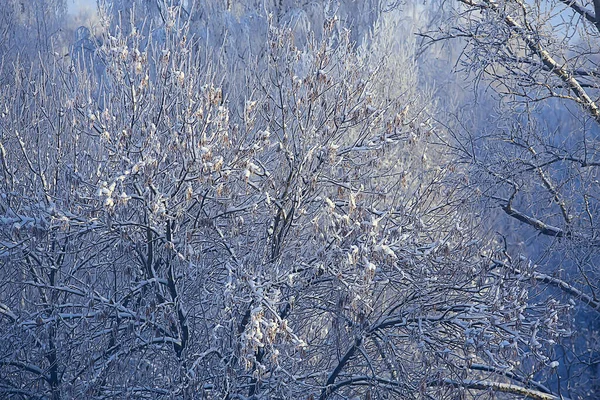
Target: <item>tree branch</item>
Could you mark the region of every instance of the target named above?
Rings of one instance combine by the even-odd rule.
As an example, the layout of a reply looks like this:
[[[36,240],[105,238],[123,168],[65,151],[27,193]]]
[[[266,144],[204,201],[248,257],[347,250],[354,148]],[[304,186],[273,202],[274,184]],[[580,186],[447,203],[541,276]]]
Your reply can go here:
[[[597,26],[596,16],[584,7],[580,5],[574,0],[559,0],[564,4],[583,17],[590,22]],[[595,8],[598,1],[594,0]],[[596,13],[597,16],[597,10]]]
[[[547,387],[536,381],[530,381],[524,378],[509,371],[501,369],[487,365],[477,364],[473,364],[468,368],[472,370],[491,372],[501,375],[524,384],[533,386],[538,390],[545,393],[552,393]]]
[[[570,236],[570,233],[565,233],[562,229],[547,224],[535,218],[529,216],[513,208],[510,204],[502,206],[502,208],[506,214],[524,223],[533,227],[539,231],[543,234],[550,236],[557,237],[561,237]]]
[[[356,337],[352,345],[348,350],[342,359],[341,359],[336,367],[329,376],[324,388],[322,390],[319,400],[325,400],[330,393],[331,395],[333,387],[332,387],[337,377],[350,359],[354,354],[362,342],[362,337]]]
[[[43,370],[34,365],[27,364],[17,361],[0,361],[0,366],[12,366],[34,374],[38,375],[46,381],[49,382],[50,379],[48,375],[45,374]]]
[[[0,303],[0,314],[5,315],[13,321],[11,322],[15,322],[18,318],[18,316],[11,311],[9,307],[2,303]]]
[[[600,0],[593,0],[594,10],[594,24],[599,31],[600,31],[600,18],[599,20],[600,12]]]
[[[509,393],[524,396],[530,399],[541,400],[569,400],[563,396],[559,397],[552,394],[542,392],[513,384],[493,382],[480,380],[464,380],[442,379],[442,380],[431,382],[429,386],[450,386],[456,388],[462,388],[480,390],[491,390],[498,392]]]
[[[511,16],[506,14],[500,6],[492,1],[488,0],[484,0],[483,4],[478,4],[471,0],[458,0],[469,6],[484,9],[488,9],[499,15],[507,26],[516,32],[531,51],[538,56],[544,66],[548,68],[550,72],[556,76],[565,83],[570,90],[576,95],[576,101],[584,107],[596,122],[600,123],[600,109],[594,101],[590,97],[582,86],[564,66],[555,60],[547,50],[542,46],[535,33],[529,32],[523,27]],[[600,0],[594,0],[594,3],[600,3]]]
[[[600,302],[564,281],[560,279],[538,272],[533,272],[532,277],[536,280],[558,288],[564,292],[574,297],[583,302],[597,312],[600,313]],[[502,261],[494,260],[494,264],[510,269],[513,272],[517,274],[521,274],[521,271],[508,265]]]

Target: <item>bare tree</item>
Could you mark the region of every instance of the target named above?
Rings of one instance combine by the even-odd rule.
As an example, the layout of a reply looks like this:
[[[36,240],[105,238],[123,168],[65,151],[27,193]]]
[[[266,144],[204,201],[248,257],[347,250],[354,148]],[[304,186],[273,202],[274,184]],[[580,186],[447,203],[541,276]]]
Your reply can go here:
[[[470,185],[487,199],[485,203],[501,211],[508,219],[496,225],[508,243],[504,267],[532,280],[532,303],[553,304],[557,301],[575,305],[571,329],[556,346],[552,340],[542,345],[553,348],[562,366],[548,380],[559,394],[575,398],[597,397],[599,360],[598,333],[600,315],[597,222],[598,211],[597,158],[600,115],[598,109],[597,39],[599,35],[596,2],[566,1],[523,2],[519,1],[460,1],[449,28],[425,34],[434,41],[453,38],[464,44],[464,51],[458,64],[479,83],[493,89],[499,101],[492,107],[495,113],[469,119],[481,122],[468,128],[468,123],[454,130],[456,140],[450,143],[474,172]]]
[[[205,38],[194,35],[194,11],[170,3],[155,28],[138,27],[133,13],[127,27],[117,26],[108,14],[100,18],[107,25],[94,53],[102,59],[107,90],[98,96],[99,79],[79,63],[57,58],[30,68],[15,65],[15,82],[0,89],[1,190],[0,223],[0,393],[15,398],[332,398],[455,398],[468,392],[493,396],[496,392],[542,399],[559,398],[530,373],[556,366],[536,341],[559,339],[567,306],[531,303],[528,282],[485,238],[457,181],[468,177],[437,142],[447,134],[427,117],[436,110],[430,97],[417,88],[414,42],[390,43],[398,26],[383,18],[374,26],[372,40],[357,48],[344,22],[325,9],[321,37],[295,41],[298,27],[278,21],[265,11],[264,52],[254,64],[209,57]],[[219,10],[242,21],[239,10]]]

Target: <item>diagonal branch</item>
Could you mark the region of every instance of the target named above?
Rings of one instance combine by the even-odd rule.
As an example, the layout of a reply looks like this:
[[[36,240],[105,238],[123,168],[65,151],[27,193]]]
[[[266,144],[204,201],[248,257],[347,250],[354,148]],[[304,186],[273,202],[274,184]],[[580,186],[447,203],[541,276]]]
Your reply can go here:
[[[18,319],[18,316],[11,311],[9,307],[2,303],[0,303],[0,314],[7,316],[9,318],[14,322]]]
[[[324,400],[332,393],[333,385],[338,376],[341,372],[348,362],[353,356],[361,344],[363,339],[361,336],[357,336],[354,341],[352,345],[348,350],[344,356],[339,362],[335,369],[330,374],[324,388],[322,390],[320,395],[319,400]]]
[[[598,26],[595,15],[597,12],[594,14],[592,13],[583,6],[579,4],[574,0],[559,0],[566,5],[574,11],[596,26]],[[595,6],[595,10],[598,0],[594,0]]]
[[[491,372],[498,374],[527,385],[535,387],[537,391],[538,390],[545,393],[552,393],[547,387],[536,381],[528,380],[512,372],[487,365],[479,364],[473,364],[469,366],[469,369],[473,370]]]
[[[462,388],[480,390],[508,393],[523,396],[529,399],[542,400],[569,400],[566,398],[561,396],[561,397],[531,389],[526,388],[515,384],[503,383],[480,380],[463,380],[443,379],[441,380],[430,383],[431,386],[450,386],[456,388]]]
[[[43,370],[36,366],[31,364],[27,364],[22,362],[16,361],[0,361],[0,366],[12,366],[28,372],[39,376],[47,382],[49,382],[50,378]]]
[[[558,288],[567,294],[581,301],[600,314],[600,301],[597,300],[571,285],[563,280],[538,272],[534,272],[531,276],[536,280],[540,282],[545,283]],[[510,269],[514,273],[521,274],[521,271],[499,260],[493,260],[494,264]]]
[[[600,0],[593,0],[594,10],[594,14],[595,19],[594,24],[599,31],[600,31],[600,21],[598,17],[600,14]]]
[[[562,64],[556,61],[552,56],[542,45],[535,32],[530,32],[524,27],[513,17],[505,13],[501,6],[492,0],[484,0],[483,3],[477,3],[472,0],[459,0],[462,4],[481,9],[487,9],[492,11],[499,15],[507,26],[517,33],[530,50],[539,58],[542,63],[548,70],[562,81],[575,95],[575,100],[593,117],[596,122],[600,123],[600,109],[594,100],[593,101],[580,83],[574,78],[572,73]],[[594,3],[600,4],[600,0],[594,0]]]
[[[570,234],[559,228],[547,224],[540,220],[527,215],[520,211],[513,208],[510,203],[509,203],[501,207],[506,214],[534,228],[544,235],[555,237],[561,237],[570,236]]]

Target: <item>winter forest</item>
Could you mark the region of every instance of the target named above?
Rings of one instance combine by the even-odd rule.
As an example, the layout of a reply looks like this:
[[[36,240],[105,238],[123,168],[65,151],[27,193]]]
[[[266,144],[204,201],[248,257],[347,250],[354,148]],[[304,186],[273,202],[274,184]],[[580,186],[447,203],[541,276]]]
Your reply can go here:
[[[220,399],[224,400],[527,399],[600,399],[600,0],[97,0],[87,12],[73,11],[73,0],[3,0],[0,9],[0,399]]]

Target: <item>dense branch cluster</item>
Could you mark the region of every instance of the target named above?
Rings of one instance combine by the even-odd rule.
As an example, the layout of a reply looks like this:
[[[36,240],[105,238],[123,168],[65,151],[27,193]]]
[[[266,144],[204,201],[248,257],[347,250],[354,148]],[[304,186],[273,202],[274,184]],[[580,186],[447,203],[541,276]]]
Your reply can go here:
[[[551,287],[549,293],[536,295],[536,301],[540,303],[557,300],[578,305],[576,321],[579,335],[562,342],[557,351],[567,367],[561,371],[564,381],[556,383],[574,397],[588,397],[598,390],[598,282],[600,278],[598,266],[598,181],[598,81],[597,67],[598,45],[598,1],[548,1],[532,3],[517,1],[461,1],[463,7],[452,25],[442,34],[425,34],[433,41],[460,37],[464,42],[464,57],[459,62],[468,72],[477,74],[478,78],[489,83],[499,96],[500,104],[495,107],[497,115],[488,117],[487,125],[474,127],[478,132],[453,131],[453,136],[460,145],[455,147],[462,158],[480,176],[476,183],[487,204],[500,209],[509,217],[502,232],[507,242],[520,243],[520,257],[530,258],[535,266],[529,276],[544,288]]]
[[[573,335],[568,319],[576,304],[544,297],[539,288],[551,286],[598,310],[598,298],[586,288],[539,268],[527,257],[517,257],[487,234],[491,229],[477,212],[472,197],[492,199],[510,216],[550,237],[595,247],[593,192],[585,192],[588,220],[578,214],[552,166],[561,162],[596,168],[594,159],[575,151],[566,156],[535,135],[515,137],[509,144],[522,156],[514,179],[504,159],[485,162],[479,158],[490,148],[466,142],[447,124],[435,123],[438,106],[419,81],[415,46],[389,39],[400,10],[365,1],[360,19],[351,19],[361,6],[351,1],[301,7],[293,1],[238,5],[207,2],[197,7],[174,1],[140,2],[123,0],[101,5],[99,31],[77,28],[73,44],[55,43],[70,53],[42,52],[34,63],[7,51],[0,84],[0,397],[23,398],[339,399],[492,397],[558,399],[562,395],[544,381],[560,367],[553,348]],[[494,27],[513,36],[525,55],[540,57],[538,72],[552,74],[551,96],[572,97],[596,120],[588,89],[550,55],[525,29],[533,29],[494,2],[466,4],[484,12],[479,27],[495,18]],[[524,205],[519,196],[534,178],[557,211],[551,219]],[[490,45],[477,42],[476,51],[489,51]],[[472,40],[492,40],[490,35],[478,33]],[[474,184],[486,190],[475,195]]]

